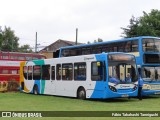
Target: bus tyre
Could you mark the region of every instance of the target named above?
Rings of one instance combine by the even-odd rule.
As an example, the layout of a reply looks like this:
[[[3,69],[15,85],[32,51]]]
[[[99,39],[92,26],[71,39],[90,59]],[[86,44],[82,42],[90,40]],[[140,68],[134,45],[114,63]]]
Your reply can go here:
[[[38,93],[38,88],[39,87],[35,86],[34,85],[33,94],[37,95]]]
[[[84,89],[85,88],[80,88],[78,91],[78,99],[84,100],[85,98],[86,100],[86,93]]]

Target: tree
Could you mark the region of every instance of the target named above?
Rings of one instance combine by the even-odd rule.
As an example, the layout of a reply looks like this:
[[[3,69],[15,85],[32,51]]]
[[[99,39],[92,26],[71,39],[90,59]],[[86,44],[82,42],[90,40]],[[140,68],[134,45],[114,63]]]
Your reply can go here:
[[[132,17],[129,21],[130,21],[130,25],[127,26],[127,28],[122,28],[124,27],[120,28],[123,30],[123,33],[121,33],[125,35],[123,36],[122,34],[122,37],[126,37],[124,38],[131,37],[136,37],[138,33],[137,32],[138,27],[139,23],[139,20],[133,16]]]
[[[127,28],[122,28],[124,27],[120,28],[123,30],[123,34],[122,32],[123,36],[121,37],[129,37],[144,36],[160,36],[160,11],[155,9],[152,9],[150,13],[147,13],[143,11],[143,16],[142,16],[138,18],[135,18],[133,15],[132,18],[130,20],[130,25],[127,26]]]
[[[2,34],[1,25],[0,27],[0,49],[1,51],[2,41]]]
[[[103,42],[103,39],[99,38],[96,40],[95,39],[93,43],[102,42]]]
[[[91,44],[90,40],[89,42],[88,40],[87,44]]]
[[[19,47],[19,42],[18,44],[19,38],[16,36],[15,35],[13,29],[12,31],[10,27],[6,27],[6,25],[4,31],[1,30],[1,25],[0,28],[0,50],[5,51],[7,51],[12,52],[10,51],[19,52],[32,52],[32,50],[28,44],[24,45],[23,45]]]
[[[99,38],[98,37],[98,42],[103,42],[103,39]]]
[[[2,47],[1,45],[1,50],[6,51],[18,51],[18,49],[19,43],[18,45],[19,38],[16,36],[15,35],[13,29],[12,31],[10,27],[7,28],[6,25],[4,31],[2,31],[2,39],[1,43]]]
[[[31,48],[30,49],[30,45],[26,44],[27,45],[23,45],[19,48],[19,52],[23,52],[28,53],[33,52]]]

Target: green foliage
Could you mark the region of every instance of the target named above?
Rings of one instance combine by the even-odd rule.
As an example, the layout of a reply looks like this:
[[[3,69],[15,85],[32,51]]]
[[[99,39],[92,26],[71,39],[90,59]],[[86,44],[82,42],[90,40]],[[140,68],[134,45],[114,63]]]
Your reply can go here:
[[[19,52],[22,52],[29,53],[33,52],[31,48],[30,49],[30,45],[26,44],[27,45],[23,45],[19,48]]]
[[[133,37],[137,36],[138,32],[137,34],[138,31],[136,30],[138,30],[139,20],[137,19],[133,16],[132,17],[130,20],[130,25],[127,26],[127,28],[121,28],[123,31],[123,33],[121,33],[125,35],[123,36],[121,37]]]
[[[19,89],[19,82],[15,80],[12,80],[8,81],[8,86],[7,91],[18,91]]]
[[[19,47],[19,42],[18,44],[19,39],[15,34],[13,30],[12,31],[10,27],[6,27],[6,25],[3,31],[0,29],[0,49],[1,51],[5,51],[12,52],[10,51],[19,52],[32,52],[32,50],[28,44],[24,45]]]
[[[129,37],[144,36],[160,36],[160,11],[158,10],[152,9],[150,13],[147,13],[143,11],[143,16],[142,16],[138,18],[135,18],[133,15],[132,18],[130,20],[130,25],[127,26],[127,28],[122,28],[124,27],[120,28],[123,30],[122,37],[127,37],[125,38]]]
[[[18,45],[19,38],[15,36],[13,29],[12,31],[10,27],[7,28],[6,25],[4,31],[2,31],[2,41],[1,45],[2,43],[1,50],[6,51],[17,51],[19,44]]]
[[[2,34],[0,32],[0,49],[1,51],[2,41]]]

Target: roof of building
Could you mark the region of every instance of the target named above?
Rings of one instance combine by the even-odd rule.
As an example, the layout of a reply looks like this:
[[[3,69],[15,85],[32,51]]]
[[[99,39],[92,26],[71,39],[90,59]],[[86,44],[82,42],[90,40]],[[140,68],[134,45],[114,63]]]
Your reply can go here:
[[[76,42],[66,40],[58,39],[58,40],[51,44],[47,46],[38,52],[45,51],[47,51],[47,48],[52,47],[50,46],[54,46],[54,48],[57,50],[61,47],[70,46],[72,46],[76,45]],[[57,46],[57,45],[57,43],[65,43],[65,46],[64,45],[60,46]],[[85,43],[77,43],[77,45],[84,44]],[[55,47],[54,45],[56,45]]]

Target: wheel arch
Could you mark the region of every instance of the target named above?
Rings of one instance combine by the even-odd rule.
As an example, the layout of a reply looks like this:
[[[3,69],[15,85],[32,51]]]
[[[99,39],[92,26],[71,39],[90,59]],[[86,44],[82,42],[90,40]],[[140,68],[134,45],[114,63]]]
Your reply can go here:
[[[79,86],[77,90],[76,96],[78,99],[79,96],[78,95],[79,91],[84,90],[86,95],[86,91],[85,87],[81,86]]]

